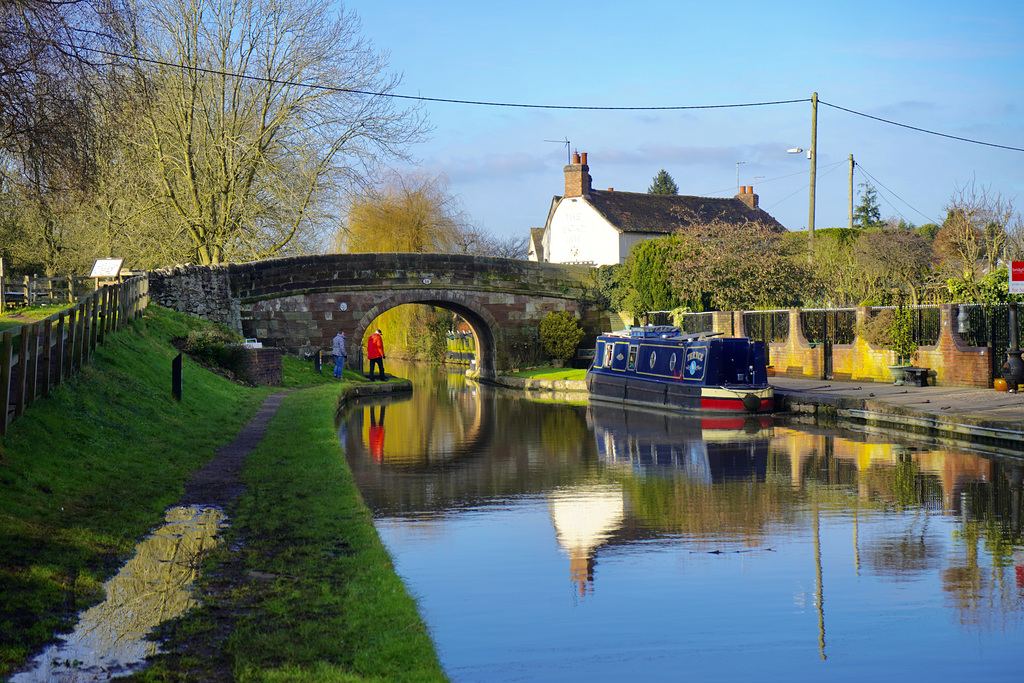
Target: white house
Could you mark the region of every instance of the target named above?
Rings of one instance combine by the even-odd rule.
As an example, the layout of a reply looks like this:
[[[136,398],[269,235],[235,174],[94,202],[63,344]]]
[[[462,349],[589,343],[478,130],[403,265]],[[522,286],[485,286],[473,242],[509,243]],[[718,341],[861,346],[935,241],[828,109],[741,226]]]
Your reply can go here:
[[[570,164],[564,167],[565,195],[553,197],[544,228],[531,229],[529,260],[557,263],[573,263],[597,266],[618,264],[624,261],[631,247],[641,241],[670,234],[678,228],[693,223],[707,223],[717,220],[732,224],[759,223],[781,232],[786,229],[766,212],[758,208],[758,196],[746,185],[734,198],[713,198],[679,195],[664,195],[592,189],[586,153],[574,153]]]

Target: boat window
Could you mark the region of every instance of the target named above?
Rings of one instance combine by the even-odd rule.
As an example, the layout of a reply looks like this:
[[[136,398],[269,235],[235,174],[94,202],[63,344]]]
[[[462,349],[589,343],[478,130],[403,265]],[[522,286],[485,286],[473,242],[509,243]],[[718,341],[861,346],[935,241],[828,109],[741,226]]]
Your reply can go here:
[[[670,358],[669,365],[669,371],[673,373],[675,368],[677,357],[675,352],[673,352]]]
[[[649,366],[652,370],[655,367],[657,352],[654,350],[652,350],[649,359]]]
[[[605,350],[605,356],[604,367],[612,367],[613,358],[613,354],[614,344],[610,343],[606,343]]]
[[[627,370],[635,370],[637,354],[638,350],[638,346],[632,344],[629,349],[628,363]]]

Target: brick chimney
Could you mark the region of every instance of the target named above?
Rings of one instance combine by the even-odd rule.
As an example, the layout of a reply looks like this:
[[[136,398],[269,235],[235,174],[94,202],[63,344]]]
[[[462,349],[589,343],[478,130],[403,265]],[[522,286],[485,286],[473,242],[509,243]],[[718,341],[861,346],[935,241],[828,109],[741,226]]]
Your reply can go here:
[[[572,162],[564,167],[565,187],[564,196],[568,198],[584,196],[589,197],[592,181],[587,163],[587,153],[574,152],[572,158]]]
[[[735,195],[736,198],[742,201],[751,209],[758,209],[758,195],[754,194],[753,190],[753,186],[741,186],[739,194]]]

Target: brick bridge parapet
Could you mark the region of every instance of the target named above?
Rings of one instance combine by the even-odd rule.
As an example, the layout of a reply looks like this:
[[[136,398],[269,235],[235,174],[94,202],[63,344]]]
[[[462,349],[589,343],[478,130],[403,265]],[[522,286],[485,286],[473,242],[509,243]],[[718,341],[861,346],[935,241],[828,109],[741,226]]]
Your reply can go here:
[[[592,268],[460,254],[372,253],[319,255],[210,266],[177,266],[150,272],[150,297],[158,304],[225,325],[247,337],[298,355],[313,349],[330,349],[333,336],[342,329],[348,340],[350,366],[361,367],[364,338],[374,319],[387,310],[406,303],[428,304],[451,310],[469,322],[477,338],[478,370],[484,378],[496,375],[498,350],[502,335],[525,326],[535,328],[550,311],[566,310],[580,318],[584,328],[593,335],[601,330],[600,311],[586,309],[582,303],[592,277]]]

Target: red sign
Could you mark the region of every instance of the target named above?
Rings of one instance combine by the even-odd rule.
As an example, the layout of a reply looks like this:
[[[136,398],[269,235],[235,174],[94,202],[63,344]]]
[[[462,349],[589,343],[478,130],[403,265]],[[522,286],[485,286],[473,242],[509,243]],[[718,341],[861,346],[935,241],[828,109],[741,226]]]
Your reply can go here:
[[[1024,293],[1024,261],[1012,261],[1009,273],[1009,293],[1014,294],[1020,294]]]

